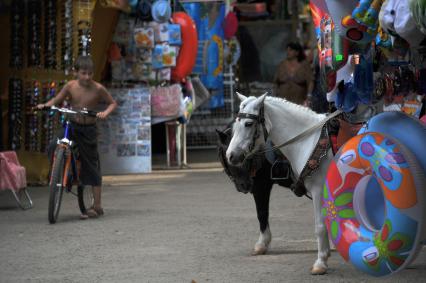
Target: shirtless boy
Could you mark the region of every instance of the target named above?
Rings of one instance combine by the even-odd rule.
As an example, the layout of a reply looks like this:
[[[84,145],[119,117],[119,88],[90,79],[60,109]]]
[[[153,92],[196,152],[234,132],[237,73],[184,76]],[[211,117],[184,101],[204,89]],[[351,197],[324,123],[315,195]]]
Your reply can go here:
[[[93,207],[87,211],[87,215],[81,215],[82,220],[91,217],[96,217],[103,214],[103,210],[101,204],[101,194],[102,178],[100,168],[99,154],[97,148],[97,135],[96,118],[101,119],[106,119],[117,106],[116,102],[104,86],[92,79],[93,75],[94,65],[90,56],[79,56],[75,62],[74,71],[76,79],[68,82],[55,97],[44,104],[37,105],[37,108],[42,109],[46,107],[61,105],[66,98],[72,108],[77,109],[85,108],[89,110],[95,109],[100,102],[104,102],[108,105],[104,111],[97,113],[96,117],[77,116],[72,119],[71,126],[71,137],[77,144],[80,156],[81,165],[80,178],[82,185],[93,186],[93,191],[94,203]],[[53,153],[56,146],[56,139],[49,145],[49,157],[53,156]]]

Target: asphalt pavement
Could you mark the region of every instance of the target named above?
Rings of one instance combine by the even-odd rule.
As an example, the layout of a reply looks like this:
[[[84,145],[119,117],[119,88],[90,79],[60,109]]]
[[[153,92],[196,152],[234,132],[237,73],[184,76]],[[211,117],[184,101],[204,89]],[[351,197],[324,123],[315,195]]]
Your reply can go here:
[[[254,202],[251,195],[238,193],[220,168],[194,168],[190,170],[173,170],[155,171],[151,174],[104,177],[103,204],[106,214],[98,219],[80,220],[76,196],[65,194],[58,222],[52,226],[47,219],[48,187],[33,187],[28,189],[34,201],[34,208],[24,211],[17,208],[9,192],[0,192],[0,282],[201,282],[402,282],[426,282],[426,247],[422,250],[416,261],[406,269],[386,279],[376,279],[358,271],[349,263],[345,262],[334,249],[330,258],[328,274],[321,276],[310,276],[310,269],[316,258],[316,241],[314,235],[312,203],[309,199],[296,197],[285,188],[277,187],[272,192],[270,208],[270,222],[273,239],[268,254],[260,256],[250,255],[259,234]]]

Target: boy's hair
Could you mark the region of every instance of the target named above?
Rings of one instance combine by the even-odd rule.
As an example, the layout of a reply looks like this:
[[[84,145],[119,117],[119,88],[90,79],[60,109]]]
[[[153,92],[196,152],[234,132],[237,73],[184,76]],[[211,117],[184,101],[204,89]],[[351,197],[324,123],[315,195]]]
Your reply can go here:
[[[94,69],[94,64],[92,60],[91,56],[83,55],[79,55],[75,61],[74,65],[74,69],[75,71],[84,70],[93,71]]]

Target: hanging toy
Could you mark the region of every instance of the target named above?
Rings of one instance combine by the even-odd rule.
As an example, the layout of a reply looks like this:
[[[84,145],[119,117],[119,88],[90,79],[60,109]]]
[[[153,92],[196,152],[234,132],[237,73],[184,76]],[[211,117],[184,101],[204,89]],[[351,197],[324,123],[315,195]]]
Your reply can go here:
[[[379,12],[383,3],[383,0],[349,0],[343,1],[339,0],[325,0],[331,17],[336,25],[336,29],[339,34],[354,42],[361,43],[368,43],[374,40],[377,33]]]
[[[334,87],[329,90],[326,95],[327,101],[330,102],[335,102],[339,105],[343,105],[346,98],[346,100],[349,98],[347,95],[345,95],[345,98],[342,98],[342,94],[348,94],[348,90],[344,91],[344,90],[341,92],[339,98],[338,96],[339,92],[338,85],[341,83],[348,83],[348,82],[353,80],[354,65],[352,63],[352,55],[349,55],[345,62],[345,66],[344,64],[338,71],[337,69],[335,80]],[[345,107],[345,109],[351,108],[349,107]],[[338,100],[342,102],[340,102],[336,101]]]
[[[376,45],[384,49],[390,50],[392,47],[392,43],[391,36],[384,30],[380,26],[378,30],[378,33],[376,37]]]

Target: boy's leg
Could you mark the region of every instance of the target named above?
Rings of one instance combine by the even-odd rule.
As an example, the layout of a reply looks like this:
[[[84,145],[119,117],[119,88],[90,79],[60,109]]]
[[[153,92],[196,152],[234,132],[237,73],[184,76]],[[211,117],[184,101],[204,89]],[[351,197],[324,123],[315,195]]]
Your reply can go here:
[[[101,205],[101,191],[102,187],[100,186],[92,186],[93,197],[94,201],[93,206],[87,210],[87,214],[85,215],[81,215],[84,216],[80,218],[85,219],[89,217],[95,217],[95,218],[104,214],[104,213],[103,209]]]
[[[94,203],[93,207],[96,212],[98,212],[102,210],[101,201],[101,191],[102,187],[100,186],[93,186],[93,191]]]

